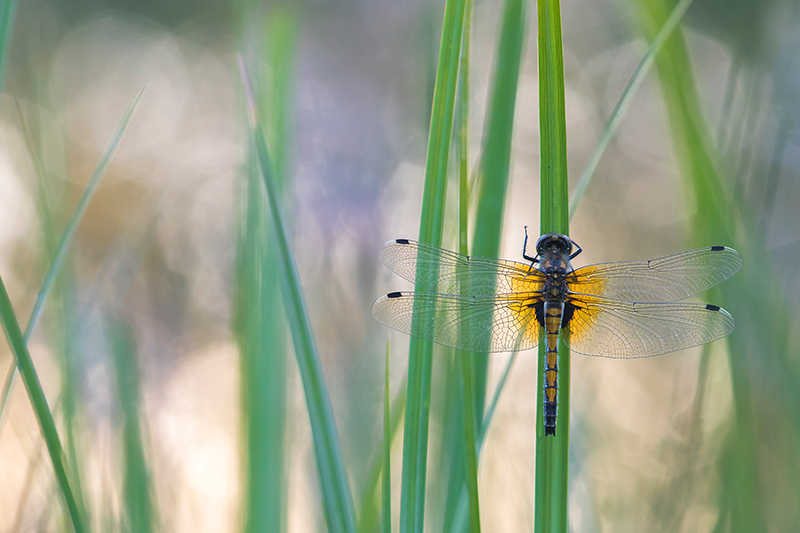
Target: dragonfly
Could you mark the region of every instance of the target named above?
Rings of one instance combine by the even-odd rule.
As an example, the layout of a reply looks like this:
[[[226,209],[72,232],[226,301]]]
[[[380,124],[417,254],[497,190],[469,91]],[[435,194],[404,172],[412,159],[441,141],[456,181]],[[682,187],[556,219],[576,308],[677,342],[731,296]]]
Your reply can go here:
[[[415,284],[416,291],[390,292],[376,301],[371,313],[380,322],[396,330],[455,349],[481,353],[520,351],[536,347],[543,338],[545,349],[543,404],[544,434],[555,436],[558,407],[558,339],[572,351],[583,355],[622,359],[656,356],[708,343],[725,337],[734,330],[734,321],[729,312],[716,305],[678,302],[712,288],[733,276],[743,264],[741,255],[728,246],[710,246],[651,260],[602,263],[573,269],[571,262],[583,250],[566,235],[551,233],[539,237],[534,258],[527,254],[528,237],[526,229],[522,255],[524,262],[469,256],[408,239],[398,239],[387,242],[378,253],[381,260],[392,272]]]

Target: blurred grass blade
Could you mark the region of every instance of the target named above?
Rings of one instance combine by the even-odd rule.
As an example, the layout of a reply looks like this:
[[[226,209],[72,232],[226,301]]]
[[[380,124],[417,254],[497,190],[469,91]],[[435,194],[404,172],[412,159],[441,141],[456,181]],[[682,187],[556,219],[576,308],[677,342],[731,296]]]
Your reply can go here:
[[[442,242],[447,175],[458,81],[458,77],[466,0],[446,0],[432,106],[431,121],[428,144],[419,237],[419,241],[440,246]],[[423,532],[427,473],[428,440],[433,344],[412,336],[409,351],[407,405],[404,430],[401,493],[400,532]]]
[[[245,91],[253,138],[267,195],[278,252],[278,260],[284,305],[291,332],[307,406],[314,443],[324,509],[329,531],[342,532],[355,532],[355,513],[346,470],[339,448],[337,431],[325,380],[309,321],[298,273],[290,247],[287,232],[261,124],[257,117],[254,95],[243,62],[240,57],[239,66]]]
[[[502,372],[499,380],[491,399],[488,404],[486,411],[475,442],[476,453],[479,455],[487,433],[491,424],[499,399],[504,388],[513,365],[519,352],[512,352]],[[459,497],[453,522],[453,531],[460,531],[464,529],[467,522],[468,504],[468,494],[466,490],[462,490]]]
[[[736,318],[736,327],[729,344],[729,365],[735,423],[723,446],[719,498],[721,512],[718,526],[734,532],[762,531],[769,522],[763,492],[773,479],[761,479],[762,461],[755,460],[769,447],[759,442],[762,433],[754,408],[760,401],[769,402],[772,391],[783,389],[777,396],[782,402],[791,396],[786,391],[796,390],[795,361],[787,362],[787,336],[776,333],[790,331],[791,316],[783,299],[786,289],[770,286],[775,278],[768,273],[771,265],[760,260],[756,267],[747,258],[771,256],[764,246],[767,239],[757,233],[757,220],[750,218],[750,209],[731,204],[716,167],[717,155],[711,151],[711,133],[704,119],[699,91],[693,72],[687,44],[681,32],[675,32],[656,59],[656,65],[665,102],[676,158],[680,164],[685,189],[698,207],[690,220],[691,236],[695,243],[730,243],[736,235],[744,235],[737,246],[746,258],[742,273],[719,288],[724,304]],[[652,38],[668,13],[668,4],[661,0],[646,0],[639,3],[641,25],[647,38]],[[764,367],[754,371],[751,352],[756,344],[759,358],[769,356],[772,368],[784,370],[773,375],[774,379],[760,384],[758,377]],[[740,128],[746,127],[746,119],[733,122]],[[770,438],[781,439],[781,435],[770,431]],[[742,187],[741,182],[736,182],[733,187]],[[782,424],[775,424],[777,432]]]
[[[603,133],[578,182],[573,192],[569,210],[570,220],[574,214],[613,135],[616,131],[621,119],[653,63],[654,58],[672,33],[693,1],[694,0],[681,0],[675,7],[656,36],[650,44],[646,52],[638,64],[609,117],[605,125]]]
[[[8,340],[13,352],[29,396],[52,462],[56,478],[68,510],[73,527],[76,533],[83,533],[84,529],[83,522],[75,496],[72,491],[66,471],[63,449],[56,429],[54,420],[36,371],[4,284],[0,277],[0,317]]]
[[[85,189],[67,226],[63,236],[58,246],[52,265],[45,278],[41,289],[37,297],[26,331],[25,341],[29,340],[33,327],[38,319],[50,290],[60,270],[78,227],[88,207],[90,201],[105,174],[111,159],[123,136],[145,89],[143,86],[133,98],[119,123],[102,159],[96,168]]]
[[[4,88],[4,83],[7,70],[9,51],[12,39],[14,22],[18,3],[17,0],[4,0],[0,15],[0,93]]]
[[[540,137],[540,174],[541,214],[540,229],[542,234],[553,232],[568,234],[569,224],[564,77],[560,9],[559,0],[538,0],[538,50]],[[545,436],[543,428],[543,369],[545,365],[544,342],[540,342],[538,362],[539,366],[536,432],[534,532],[539,533],[566,532],[568,527],[569,406],[570,380],[570,354],[564,342],[559,342],[558,365],[558,401],[557,430],[555,436]]]
[[[241,188],[241,213],[237,268],[236,327],[240,344],[241,408],[243,415],[242,431],[244,474],[243,513],[246,533],[279,533],[286,530],[288,511],[288,483],[289,453],[287,435],[289,352],[287,346],[285,315],[281,298],[275,239],[265,198],[256,152],[251,141],[249,145],[248,163]],[[267,146],[272,157],[275,181],[280,194],[287,189],[292,144],[291,111],[294,107],[294,73],[299,21],[298,11],[289,5],[277,4],[268,8],[263,16],[245,8],[242,14],[243,31],[252,33],[257,44],[248,46],[257,58],[261,47],[265,48],[267,64],[262,59],[253,61],[262,74],[257,77],[256,97],[267,109],[264,124]]]
[[[130,325],[124,321],[112,316],[109,325],[113,353],[111,357],[115,373],[119,407],[122,417],[123,492],[122,496],[125,513],[124,521],[129,531],[137,532],[157,531],[153,485],[145,447],[145,439],[141,406],[142,384],[136,345],[135,333]]]
[[[381,511],[382,518],[381,523],[381,533],[391,533],[391,450],[392,438],[390,389],[390,374],[389,370],[390,352],[390,348],[389,341],[387,340],[385,364],[385,376],[384,391],[383,434],[382,472]]]
[[[79,225],[88,207],[90,201],[104,176],[110,160],[118,146],[137,106],[144,92],[143,86],[133,98],[120,121],[114,134],[101,160],[89,181],[68,223],[54,255],[54,258],[35,301],[24,335],[25,345],[29,341],[35,326],[40,316],[47,298],[62,267]],[[16,365],[10,369],[6,378],[0,400],[0,428],[2,423],[16,374]]]

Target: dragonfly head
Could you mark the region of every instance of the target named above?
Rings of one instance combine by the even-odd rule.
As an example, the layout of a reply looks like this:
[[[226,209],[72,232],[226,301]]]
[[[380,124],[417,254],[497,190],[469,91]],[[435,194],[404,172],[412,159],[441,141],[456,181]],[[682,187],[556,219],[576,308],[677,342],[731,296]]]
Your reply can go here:
[[[540,257],[544,258],[551,257],[561,257],[570,255],[573,247],[572,242],[568,236],[555,233],[543,234],[538,240],[536,246],[536,250]]]

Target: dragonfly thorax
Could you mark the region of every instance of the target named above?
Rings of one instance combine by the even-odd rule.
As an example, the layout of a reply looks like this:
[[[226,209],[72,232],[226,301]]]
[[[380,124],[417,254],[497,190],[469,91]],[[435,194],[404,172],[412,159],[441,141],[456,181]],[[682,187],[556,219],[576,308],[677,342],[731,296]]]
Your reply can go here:
[[[537,241],[537,248],[539,268],[546,276],[542,293],[547,300],[564,301],[568,292],[566,276],[572,269],[570,263],[570,255],[573,245],[568,236],[552,233],[543,235]]]
[[[537,241],[536,248],[537,253],[542,259],[546,259],[550,257],[567,257],[571,254],[573,246],[572,242],[568,236],[561,234],[551,233],[542,235]]]

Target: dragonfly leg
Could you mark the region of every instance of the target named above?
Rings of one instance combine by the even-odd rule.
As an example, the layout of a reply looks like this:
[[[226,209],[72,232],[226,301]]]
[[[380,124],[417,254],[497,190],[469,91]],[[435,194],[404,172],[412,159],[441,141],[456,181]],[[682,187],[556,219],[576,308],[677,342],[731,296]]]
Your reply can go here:
[[[583,251],[581,247],[576,243],[573,240],[572,243],[577,249],[577,251],[573,253],[569,256],[570,261],[571,260],[581,253]]]
[[[527,255],[527,245],[528,239],[527,226],[524,226],[525,233],[525,237],[523,247],[523,253],[522,255],[524,259],[531,262],[531,269],[533,265],[539,262],[538,253],[536,257],[531,257]]]

